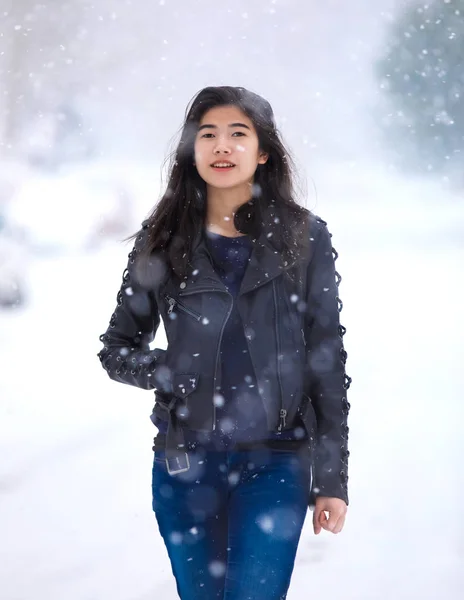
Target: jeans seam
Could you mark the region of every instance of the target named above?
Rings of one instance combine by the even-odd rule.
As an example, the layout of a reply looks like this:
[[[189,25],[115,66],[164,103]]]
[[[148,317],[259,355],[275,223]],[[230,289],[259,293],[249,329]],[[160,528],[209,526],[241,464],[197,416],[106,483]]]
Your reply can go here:
[[[226,559],[226,569],[224,581],[224,587],[223,600],[224,600],[227,588],[228,576],[229,572],[230,538],[230,522],[229,507],[227,510],[227,536]],[[229,474],[230,464],[230,454],[227,450],[227,475],[226,473],[227,481],[226,485],[228,489]],[[227,488],[227,496],[229,492]]]

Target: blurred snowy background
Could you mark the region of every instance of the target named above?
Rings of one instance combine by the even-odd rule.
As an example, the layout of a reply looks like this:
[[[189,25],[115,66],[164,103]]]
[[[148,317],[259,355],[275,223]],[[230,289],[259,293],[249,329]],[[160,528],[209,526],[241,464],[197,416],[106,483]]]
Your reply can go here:
[[[0,600],[174,600],[176,595],[169,565],[151,508],[151,394],[110,382],[98,363],[99,335],[107,328],[130,247],[119,242],[134,231],[159,197],[161,168],[190,98],[205,85],[244,85],[268,98],[306,183],[306,204],[328,222],[338,252],[349,372],[354,380],[351,392],[351,506],[344,534],[312,536],[309,513],[299,552],[289,600],[317,597],[352,600],[457,600],[464,595],[464,529],[461,504],[464,487],[462,266],[464,259],[464,99],[464,0],[403,1],[385,0],[265,1],[159,0],[152,2],[93,0],[0,0]],[[166,344],[161,327],[157,346]]]

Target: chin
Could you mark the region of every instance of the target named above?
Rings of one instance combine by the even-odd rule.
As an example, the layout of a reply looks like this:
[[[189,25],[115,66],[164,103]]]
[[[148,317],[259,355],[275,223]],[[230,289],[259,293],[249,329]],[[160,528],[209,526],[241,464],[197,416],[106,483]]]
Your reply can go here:
[[[228,180],[222,176],[217,178],[211,178],[205,179],[205,183],[212,188],[221,189],[229,189],[235,188],[242,187],[248,183],[248,180],[232,180],[232,178]]]
[[[210,188],[220,189],[224,190],[225,189],[231,189],[236,188],[241,186],[241,182],[237,183],[215,182],[210,182],[208,184]]]

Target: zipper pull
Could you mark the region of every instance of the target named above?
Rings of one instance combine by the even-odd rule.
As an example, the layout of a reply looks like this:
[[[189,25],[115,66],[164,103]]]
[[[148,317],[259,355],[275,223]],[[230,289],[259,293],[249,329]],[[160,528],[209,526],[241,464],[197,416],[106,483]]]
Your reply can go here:
[[[284,427],[285,429],[286,423],[287,410],[283,409],[281,409],[280,412],[280,419],[278,428],[278,432],[281,432]]]
[[[171,296],[166,296],[166,300],[168,301],[169,305],[168,311],[167,311],[169,316],[173,311],[176,304],[176,300],[175,299],[170,297]]]

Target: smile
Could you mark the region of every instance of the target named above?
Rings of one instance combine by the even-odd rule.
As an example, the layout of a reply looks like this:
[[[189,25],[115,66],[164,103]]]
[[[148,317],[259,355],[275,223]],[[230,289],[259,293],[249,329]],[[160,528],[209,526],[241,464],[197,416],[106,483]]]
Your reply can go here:
[[[233,163],[227,162],[218,162],[220,161],[217,162],[212,164],[211,167],[217,169],[224,169],[226,170],[231,169],[235,166]]]

